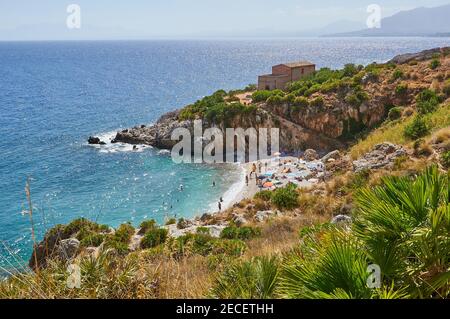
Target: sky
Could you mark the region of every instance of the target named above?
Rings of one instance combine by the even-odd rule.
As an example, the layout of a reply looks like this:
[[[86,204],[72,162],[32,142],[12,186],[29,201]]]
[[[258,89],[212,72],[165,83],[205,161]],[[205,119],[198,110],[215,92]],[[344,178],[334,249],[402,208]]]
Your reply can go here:
[[[368,17],[367,6],[374,3],[380,5],[384,17],[389,16],[399,11],[425,6],[432,7],[450,3],[450,0],[316,0],[158,0],[108,0],[41,0],[37,1],[27,0],[0,0],[0,40],[28,39],[33,40],[52,39],[56,38],[69,39],[73,37],[99,39],[106,38],[150,38],[157,37],[236,36],[268,31],[307,31],[323,27],[331,23],[346,20],[363,24]],[[68,4],[78,4],[81,9],[81,28],[69,30],[66,25],[66,20],[69,15],[66,11]]]

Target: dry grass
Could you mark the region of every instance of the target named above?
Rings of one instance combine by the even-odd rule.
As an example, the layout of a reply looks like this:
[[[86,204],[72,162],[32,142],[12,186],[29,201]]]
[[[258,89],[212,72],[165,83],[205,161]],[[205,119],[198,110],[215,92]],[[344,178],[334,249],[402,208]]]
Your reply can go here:
[[[384,125],[370,133],[367,137],[361,140],[350,149],[350,154],[353,160],[368,152],[376,145],[380,143],[387,142],[403,145],[410,145],[412,142],[405,137],[403,133],[406,126],[412,123],[413,117],[409,117],[398,121],[385,123]],[[450,104],[446,104],[438,108],[438,110],[431,114],[427,115],[427,119],[433,133],[442,128],[446,128],[450,126]]]

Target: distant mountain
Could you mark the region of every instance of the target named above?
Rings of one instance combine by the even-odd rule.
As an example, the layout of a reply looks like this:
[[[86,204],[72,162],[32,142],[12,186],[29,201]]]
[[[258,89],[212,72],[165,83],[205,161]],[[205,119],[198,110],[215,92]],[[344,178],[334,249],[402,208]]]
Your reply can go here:
[[[359,31],[340,33],[342,32],[334,32],[330,34],[326,36],[448,36],[450,33],[450,4],[438,7],[430,8],[422,7],[407,11],[402,11],[390,17],[382,19],[381,24],[381,28],[375,29],[363,29]]]

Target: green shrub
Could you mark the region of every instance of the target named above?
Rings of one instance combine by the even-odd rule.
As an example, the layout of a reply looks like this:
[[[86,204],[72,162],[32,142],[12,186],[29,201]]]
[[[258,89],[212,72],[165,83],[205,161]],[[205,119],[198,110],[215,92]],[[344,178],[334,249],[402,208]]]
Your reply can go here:
[[[443,88],[443,92],[446,96],[447,98],[450,97],[450,79],[448,80],[446,80],[446,81]]]
[[[129,223],[121,224],[114,234],[115,239],[122,242],[127,243],[128,243],[131,238],[135,232],[135,230],[133,226]]]
[[[176,218],[171,218],[167,220],[165,224],[166,226],[176,224],[177,222]]]
[[[294,105],[300,107],[307,107],[309,106],[309,102],[307,98],[303,97],[296,97],[294,101]]]
[[[368,94],[363,90],[361,86],[357,86],[353,88],[353,92],[348,94],[345,98],[345,102],[353,106],[360,106],[363,102],[368,100],[369,98]]]
[[[401,118],[403,109],[402,107],[394,107],[390,109],[388,115],[389,120],[396,120],[400,118]]]
[[[270,96],[267,100],[267,104],[271,106],[277,106],[282,105],[284,101],[282,96],[278,95],[272,95],[274,96]]]
[[[314,99],[310,102],[311,107],[320,107],[324,106],[324,102],[325,103],[323,98],[322,97],[318,97]]]
[[[445,152],[442,156],[442,163],[445,168],[450,168],[450,151]]]
[[[439,67],[440,65],[440,61],[437,59],[433,59],[430,64],[430,68],[434,70],[435,69]]]
[[[252,95],[252,101],[255,102],[263,102],[267,101],[268,98],[272,96],[272,92],[267,90],[261,90],[254,92]]]
[[[399,69],[395,69],[392,75],[392,80],[395,81],[399,79],[403,79],[404,77],[404,73]]]
[[[242,256],[245,251],[247,247],[245,243],[241,240],[237,239],[221,239],[219,240],[215,240],[215,242],[213,246],[213,249],[211,253],[214,255],[218,255],[223,254],[229,256],[238,257]]]
[[[268,190],[262,190],[255,195],[255,199],[260,199],[266,201],[270,201],[272,196],[272,192]]]
[[[283,102],[289,104],[289,105],[293,104],[295,99],[296,99],[296,96],[295,95],[291,93],[292,94],[288,94],[283,97]]]
[[[439,98],[435,92],[431,90],[427,89],[426,89],[419,93],[416,98],[417,106],[419,113],[424,114],[426,114],[434,112],[437,108],[439,104]]]
[[[164,243],[166,241],[168,233],[168,230],[163,228],[156,228],[148,231],[142,239],[141,244],[142,249],[152,248]]]
[[[147,231],[158,227],[158,226],[155,220],[154,219],[148,220],[141,222],[140,226],[140,232],[141,234],[145,234]]]
[[[409,138],[410,139],[415,139],[413,140],[426,136],[429,132],[430,130],[425,120],[422,116],[416,116],[411,124],[407,125],[405,128],[404,133],[405,137]]]
[[[79,218],[74,220],[65,226],[63,230],[64,237],[69,237],[77,234],[77,239],[82,240],[86,236],[94,232],[105,232],[109,231],[109,227],[106,225],[100,225],[94,222],[90,221],[85,218]]]
[[[324,83],[323,83],[320,89],[321,92],[324,93],[335,92],[339,89],[340,83],[340,81],[338,80],[330,80]]]
[[[315,93],[320,91],[321,89],[321,85],[319,84],[314,84],[314,85],[310,87],[310,88],[305,91],[304,96],[307,96],[308,97]]]
[[[408,85],[404,83],[397,85],[397,86],[395,90],[395,94],[398,96],[405,96],[407,93],[408,89]]]
[[[354,64],[346,64],[344,67],[343,72],[343,76],[348,77],[352,77],[358,73],[359,71],[358,67]]]
[[[124,254],[128,252],[128,246],[129,242],[135,231],[134,227],[130,223],[126,223],[119,226],[115,233],[106,237],[105,244],[106,248],[112,248],[116,249],[119,254]]]
[[[190,239],[190,240],[192,244],[192,252],[204,256],[206,256],[212,252],[216,239],[214,239],[211,235],[202,233],[196,233],[198,234],[193,234]]]
[[[96,234],[94,233],[82,239],[80,242],[81,247],[98,247],[102,244],[105,239],[105,235],[101,234]]]
[[[296,185],[292,183],[291,183],[286,186],[287,187],[280,188],[274,191],[271,197],[272,202],[277,208],[282,209],[292,209],[296,207],[298,207],[298,194],[296,190]]]
[[[247,240],[261,235],[261,231],[259,228],[256,228],[248,226],[242,227],[232,226],[228,226],[222,230],[220,237],[224,239],[234,239]]]

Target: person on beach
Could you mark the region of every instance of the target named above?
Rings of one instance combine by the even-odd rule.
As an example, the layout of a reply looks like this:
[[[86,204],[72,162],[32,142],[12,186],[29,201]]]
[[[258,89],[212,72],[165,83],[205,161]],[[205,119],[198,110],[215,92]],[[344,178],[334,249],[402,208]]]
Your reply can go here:
[[[252,170],[251,174],[256,174],[256,172],[257,168],[255,163],[253,163],[252,166]]]
[[[261,162],[258,162],[258,172],[261,173],[262,166]]]
[[[219,200],[218,205],[218,206],[219,212],[220,212],[222,208],[221,202]]]
[[[268,163],[266,161],[265,164],[265,172],[267,172]]]
[[[249,182],[249,178],[247,174],[245,177],[246,182],[246,186],[248,186]]]
[[[220,202],[222,203],[224,201],[222,197],[220,197]]]

